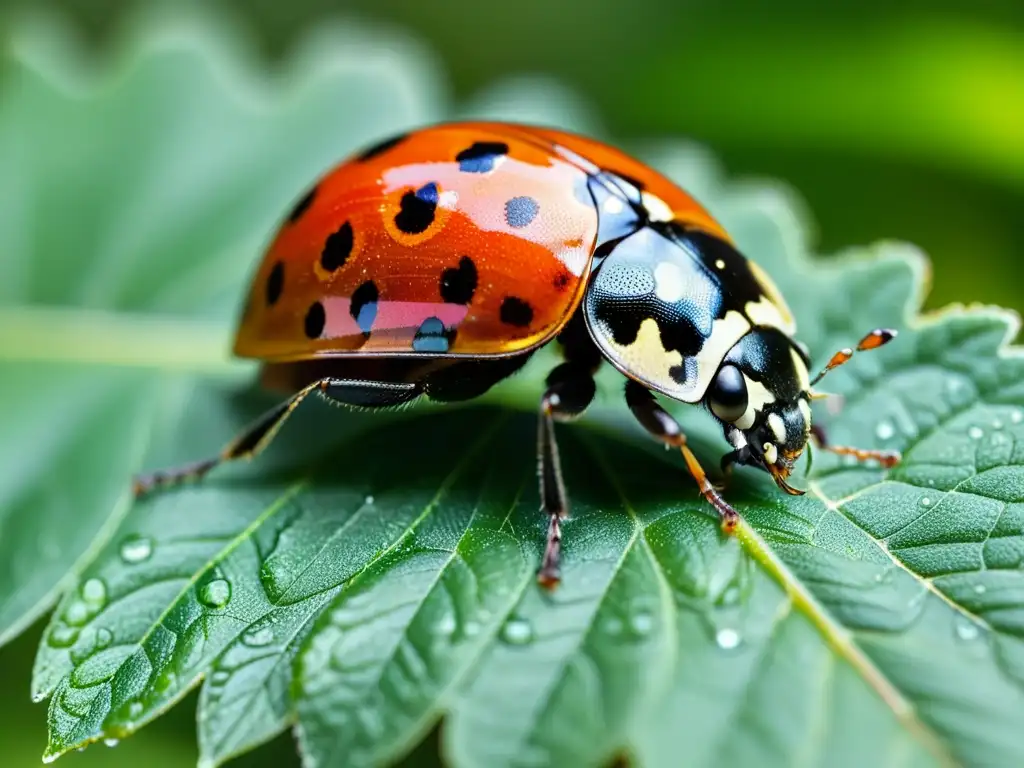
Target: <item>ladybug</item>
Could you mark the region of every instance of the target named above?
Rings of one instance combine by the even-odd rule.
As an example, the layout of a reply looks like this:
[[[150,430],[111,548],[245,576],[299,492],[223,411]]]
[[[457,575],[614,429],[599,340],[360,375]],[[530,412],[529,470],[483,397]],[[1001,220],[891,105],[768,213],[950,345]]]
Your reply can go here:
[[[717,509],[725,532],[734,531],[739,516],[707,478],[677,421],[656,401],[656,395],[708,408],[733,448],[722,459],[723,472],[740,463],[766,470],[784,492],[801,494],[786,481],[809,440],[828,450],[893,467],[899,454],[828,445],[809,408],[818,379],[853,356],[853,349],[840,350],[813,380],[806,348],[794,339],[795,323],[783,297],[763,269],[740,253],[727,233],[692,197],[657,172],[613,148],[588,138],[547,128],[496,122],[441,123],[395,136],[357,153],[326,174],[295,204],[272,241],[252,281],[234,344],[235,355],[262,361],[262,383],[295,393],[257,420],[215,458],[135,479],[135,493],[201,476],[222,462],[253,456],[265,448],[291,412],[310,394],[360,408],[396,406],[424,396],[441,403],[473,399],[521,368],[538,348],[557,340],[565,360],[551,371],[539,403],[539,495],[549,528],[537,580],[550,588],[560,579],[561,524],[568,510],[555,437],[555,423],[581,416],[595,396],[594,373],[606,361],[625,376],[625,401],[639,423],[657,440],[680,451],[702,495]],[[875,349],[893,338],[896,332],[880,328],[866,335],[857,349]]]

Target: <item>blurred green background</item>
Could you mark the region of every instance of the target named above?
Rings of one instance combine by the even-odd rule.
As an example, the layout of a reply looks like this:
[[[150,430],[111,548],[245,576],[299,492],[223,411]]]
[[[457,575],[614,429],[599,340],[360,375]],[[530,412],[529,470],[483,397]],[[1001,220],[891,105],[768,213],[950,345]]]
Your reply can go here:
[[[1021,310],[1024,243],[1024,4],[1017,0],[919,0],[816,3],[809,0],[711,2],[707,0],[518,0],[509,3],[484,0],[208,0],[204,6],[223,6],[250,32],[269,60],[284,57],[310,27],[339,13],[406,30],[430,49],[448,73],[453,97],[466,100],[497,79],[518,75],[550,77],[570,87],[613,137],[625,141],[663,136],[692,138],[710,147],[733,176],[772,176],[786,181],[802,196],[817,227],[815,246],[824,253],[880,239],[910,240],[928,252],[935,266],[930,308],[953,301],[994,303]],[[0,735],[4,765],[37,765],[45,740],[45,712],[28,701],[28,674],[40,626],[0,652]],[[63,759],[72,765],[186,766],[195,762],[193,704],[187,702],[116,750],[95,749]],[[115,35],[123,17],[140,3],[127,0],[0,0],[0,20],[21,9],[55,9],[66,15],[91,43],[100,48]],[[247,756],[239,765],[281,765],[296,761],[285,738],[272,749]]]

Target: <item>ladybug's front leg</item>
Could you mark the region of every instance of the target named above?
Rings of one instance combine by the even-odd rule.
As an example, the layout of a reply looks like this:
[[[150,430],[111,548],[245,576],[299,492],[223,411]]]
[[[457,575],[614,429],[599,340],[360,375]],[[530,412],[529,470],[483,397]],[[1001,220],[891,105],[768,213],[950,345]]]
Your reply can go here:
[[[733,533],[739,521],[739,515],[722,497],[710,482],[698,461],[686,444],[686,437],[677,421],[658,404],[653,394],[637,382],[630,380],[626,386],[626,401],[631,411],[643,427],[655,438],[667,445],[681,450],[689,471],[697,483],[701,493],[715,508],[720,514],[723,531]]]
[[[833,446],[828,441],[824,427],[819,424],[813,424],[811,428],[811,435],[818,447],[823,450],[842,456],[854,456],[859,462],[877,460],[883,468],[890,468],[895,466],[901,461],[901,455],[898,451],[866,449],[844,446]]]
[[[568,513],[568,504],[562,476],[554,426],[556,421],[567,421],[582,415],[593,399],[596,392],[592,369],[579,363],[567,362],[560,365],[549,374],[545,393],[541,401],[538,436],[538,449],[540,492],[543,508],[549,518],[547,541],[538,575],[539,584],[552,589],[560,580],[561,544],[561,522]]]

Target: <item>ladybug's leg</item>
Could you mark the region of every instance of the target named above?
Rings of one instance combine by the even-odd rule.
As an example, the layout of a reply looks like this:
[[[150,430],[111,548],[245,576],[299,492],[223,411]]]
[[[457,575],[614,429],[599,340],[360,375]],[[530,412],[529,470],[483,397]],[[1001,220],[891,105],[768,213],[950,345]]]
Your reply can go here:
[[[420,394],[419,386],[414,384],[323,378],[303,388],[290,398],[266,412],[249,425],[245,431],[223,449],[218,456],[174,468],[136,477],[133,483],[134,495],[141,496],[156,488],[174,485],[185,481],[199,479],[220,464],[241,458],[252,458],[268,445],[291,413],[309,394],[318,393],[327,398],[351,405],[385,407],[409,401]]]
[[[721,517],[722,529],[729,533],[734,531],[739,521],[739,515],[722,497],[709,481],[703,469],[694,455],[687,446],[686,439],[678,422],[658,404],[653,394],[637,382],[630,380],[626,386],[626,401],[631,411],[643,427],[653,436],[668,446],[680,449],[686,462],[689,471],[697,483],[701,493],[715,508]]]
[[[853,456],[859,461],[877,460],[884,468],[891,468],[900,462],[902,456],[898,451],[863,449],[852,447],[831,445],[828,441],[824,427],[819,424],[813,424],[811,428],[812,437],[819,448],[842,456]]]
[[[547,387],[541,402],[538,435],[538,453],[540,492],[543,508],[549,518],[547,541],[538,575],[539,584],[549,588],[556,586],[560,579],[561,543],[561,522],[569,510],[562,476],[555,434],[555,422],[569,421],[583,414],[594,398],[596,388],[591,367],[575,362],[566,362],[555,368],[547,378]]]

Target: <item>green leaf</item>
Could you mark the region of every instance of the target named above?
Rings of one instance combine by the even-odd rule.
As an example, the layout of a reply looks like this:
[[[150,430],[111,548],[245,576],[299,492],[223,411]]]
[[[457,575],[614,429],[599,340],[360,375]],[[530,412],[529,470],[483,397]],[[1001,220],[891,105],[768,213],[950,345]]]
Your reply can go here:
[[[6,319],[0,339],[4,460],[17,469],[0,482],[0,593],[10,633],[41,611],[63,578],[69,583],[42,640],[31,685],[36,698],[50,697],[48,758],[98,739],[126,737],[201,684],[198,722],[202,764],[214,766],[294,725],[308,766],[371,766],[401,761],[443,719],[440,750],[452,766],[641,765],[1016,765],[1024,759],[1023,538],[1020,510],[1024,495],[1024,358],[1004,347],[1017,325],[1006,312],[974,308],[917,319],[926,262],[908,245],[882,244],[821,265],[810,258],[800,203],[776,185],[725,183],[702,151],[672,143],[640,149],[706,204],[782,287],[817,360],[881,324],[901,328],[898,342],[835,371],[826,381],[845,398],[842,412],[816,411],[836,442],[903,450],[906,461],[889,473],[818,454],[811,475],[793,478],[808,495],[785,497],[761,473],[737,471],[727,494],[745,518],[738,537],[725,538],[678,457],[653,445],[623,413],[620,377],[606,366],[592,415],[558,431],[573,514],[565,529],[564,585],[548,597],[532,581],[545,536],[534,478],[535,406],[551,352],[474,406],[376,416],[304,405],[262,458],[129,507],[122,485],[132,470],[197,458],[215,450],[270,401],[206,374],[230,372],[214,350],[228,340],[227,315],[260,242],[287,204],[330,160],[375,135],[447,114],[521,115],[561,124],[591,119],[557,88],[514,81],[457,110],[437,102],[431,61],[371,32],[335,31],[304,48],[286,85],[269,90],[238,39],[213,24],[157,21],[130,36],[113,81],[100,76],[71,96],[56,86],[71,64],[22,51],[0,127],[28,147],[21,180],[49,209],[94,177],[111,186],[88,199],[67,231],[33,222],[34,196],[2,242],[20,258],[3,261]],[[703,461],[712,467],[726,446],[706,415],[676,407]],[[61,254],[81,245],[100,277],[60,285]],[[47,149],[70,135],[85,143],[58,163]],[[127,127],[120,141],[100,128],[111,123]],[[111,158],[129,148],[137,153],[122,167]]]

